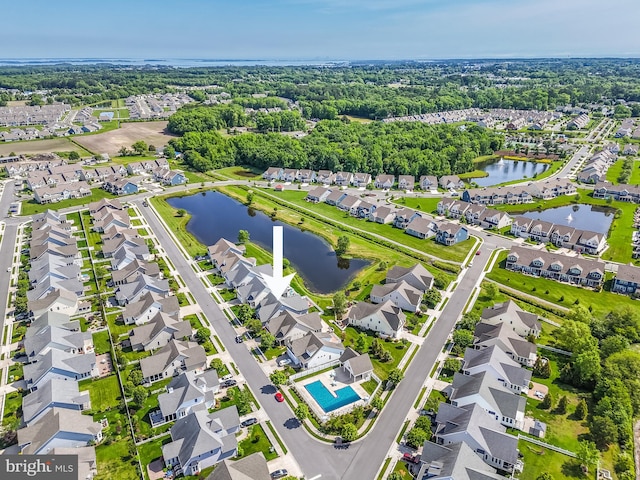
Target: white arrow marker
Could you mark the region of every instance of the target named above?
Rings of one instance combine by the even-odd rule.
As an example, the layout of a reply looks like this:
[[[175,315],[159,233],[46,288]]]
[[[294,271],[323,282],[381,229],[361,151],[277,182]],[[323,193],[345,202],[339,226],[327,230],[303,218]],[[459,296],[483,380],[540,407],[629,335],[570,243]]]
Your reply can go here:
[[[273,277],[263,273],[262,276],[268,287],[276,298],[279,299],[288,287],[295,273],[283,277],[283,226],[273,226]]]

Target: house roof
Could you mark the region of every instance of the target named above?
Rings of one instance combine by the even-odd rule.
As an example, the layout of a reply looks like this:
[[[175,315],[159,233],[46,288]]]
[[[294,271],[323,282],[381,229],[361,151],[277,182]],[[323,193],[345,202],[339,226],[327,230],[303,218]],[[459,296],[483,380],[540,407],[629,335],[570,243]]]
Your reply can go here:
[[[206,353],[203,347],[194,342],[186,342],[174,339],[170,341],[163,347],[156,351],[153,355],[140,359],[140,365],[144,378],[148,378],[161,373],[171,366],[173,362],[182,359],[187,371],[203,367],[206,363]]]
[[[356,376],[362,375],[373,371],[373,366],[369,355],[366,353],[359,354],[354,350],[348,347],[344,352],[340,358],[340,361],[343,365],[348,364],[353,375]]]
[[[317,312],[307,313],[309,314],[298,315],[288,311],[286,311],[281,314],[270,319],[266,325],[267,330],[275,336],[279,340],[284,340],[292,330],[299,326],[303,329],[310,331],[321,331],[323,324],[322,320]]]
[[[140,260],[136,258],[122,269],[112,271],[112,278],[113,282],[118,283],[124,280],[131,275],[137,272],[144,274],[151,277],[158,277],[160,273],[159,265],[155,262],[148,262],[144,260]]]
[[[68,314],[52,311],[47,311],[31,322],[25,333],[25,338],[28,338],[36,334],[43,328],[47,326],[53,326],[63,328],[70,331],[80,331],[80,322],[77,320],[71,321]]]
[[[235,461],[225,459],[217,465],[213,472],[208,476],[206,480],[271,480],[268,466],[265,458],[262,452],[257,452]]]
[[[163,297],[155,292],[150,291],[142,295],[138,301],[126,305],[122,314],[124,318],[135,318],[154,305],[161,311],[169,315],[173,315],[178,313],[180,309],[178,299],[174,296]]]
[[[35,334],[24,338],[24,348],[28,355],[33,351],[37,355],[50,344],[55,344],[59,345],[64,349],[74,349],[78,350],[83,348],[86,342],[91,342],[92,336],[91,332],[71,331],[64,328],[48,325],[42,328]]]
[[[453,400],[457,400],[471,396],[476,394],[483,398],[494,410],[509,418],[515,418],[519,412],[524,412],[526,403],[526,399],[520,395],[516,395],[499,381],[486,372],[482,372],[472,375],[465,375],[455,372],[453,382],[451,386],[452,393],[449,397]]]
[[[97,470],[97,466],[96,455],[94,446],[88,446],[84,447],[79,447],[75,448],[71,447],[56,447],[52,449],[50,453],[53,455],[73,455],[78,457],[78,479],[91,479]]]
[[[504,321],[497,324],[479,322],[476,326],[474,334],[476,340],[473,344],[483,346],[500,345],[503,350],[507,351],[513,351],[518,357],[529,358],[537,353],[537,346],[533,343],[525,340],[518,336]]]
[[[616,275],[616,280],[625,281],[631,283],[640,284],[640,268],[624,264],[620,264],[618,268]]]
[[[420,263],[417,263],[410,267],[393,266],[387,273],[386,278],[386,283],[396,283],[403,280],[419,290],[424,291],[428,290],[432,286],[434,279],[433,275]]]
[[[375,284],[371,291],[371,296],[383,297],[388,295],[393,292],[398,292],[398,294],[405,298],[409,304],[417,306],[421,303],[423,292],[420,290],[414,287],[404,280],[397,283],[392,283],[381,285]]]
[[[499,317],[501,321],[508,322],[513,325],[513,322],[518,320],[528,328],[534,330],[539,331],[541,328],[541,324],[538,319],[538,316],[532,313],[526,312],[519,307],[516,303],[511,300],[506,301],[506,302],[494,304],[493,306],[483,309],[481,316],[482,320],[490,320]]]
[[[150,321],[145,324],[133,329],[130,337],[131,345],[142,345],[146,347],[160,332],[164,331],[171,332],[172,338],[179,339],[186,337],[190,337],[192,333],[192,327],[188,321],[181,321],[160,311],[158,311]]]
[[[379,304],[374,304],[366,302],[359,302],[352,306],[347,314],[347,318],[351,321],[360,320],[366,317],[376,315],[385,320],[392,330],[396,331],[402,328],[406,320],[406,316],[399,307],[397,307],[389,300]]]
[[[89,392],[84,392],[80,393],[77,382],[70,382],[55,378],[53,378],[33,392],[23,397],[22,407],[25,423],[30,423],[34,417],[41,413],[44,409],[54,405],[69,404],[86,405],[89,401]]]
[[[115,296],[118,301],[130,301],[146,291],[153,291],[161,294],[168,295],[169,291],[168,281],[164,279],[153,278],[145,274],[141,274],[132,282],[119,286],[116,291]]]
[[[211,369],[197,375],[194,371],[183,372],[178,376],[173,378],[167,387],[167,392],[160,394],[158,397],[159,406],[164,416],[174,414],[182,404],[201,398],[205,400],[197,403],[204,407],[206,400],[213,401],[213,390],[217,388],[219,384],[218,375],[214,369]]]
[[[344,351],[344,346],[338,338],[333,332],[309,332],[302,337],[288,342],[287,346],[294,356],[302,360],[306,360],[313,357],[319,350],[325,347]]]
[[[462,442],[450,444],[446,446],[427,441],[424,444],[420,459],[422,464],[417,478],[429,478],[429,480],[506,480],[506,477],[497,474],[495,469],[486,464],[466,443]]]
[[[497,345],[493,345],[482,349],[467,348],[465,352],[463,366],[464,370],[471,369],[476,367],[493,368],[499,377],[499,379],[504,379],[513,385],[520,386],[528,386],[532,372],[523,368]]]
[[[48,372],[53,369],[60,371],[65,371],[75,375],[85,374],[92,371],[95,366],[96,360],[94,353],[80,354],[75,354],[55,349],[51,349],[43,354],[35,357],[33,362],[24,366],[23,370],[25,380],[33,382],[35,384]]]
[[[27,302],[29,311],[35,312],[40,310],[47,309],[56,302],[60,301],[70,306],[73,305],[77,305],[77,294],[61,289],[57,289],[43,297],[37,300]]]

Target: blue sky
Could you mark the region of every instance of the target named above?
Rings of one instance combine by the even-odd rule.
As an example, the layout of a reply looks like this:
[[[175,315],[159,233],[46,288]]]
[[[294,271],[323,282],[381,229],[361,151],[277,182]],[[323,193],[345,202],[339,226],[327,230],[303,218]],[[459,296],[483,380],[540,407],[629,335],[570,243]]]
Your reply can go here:
[[[45,0],[31,0],[27,2],[7,2],[2,8],[3,25],[0,31],[0,58],[124,58],[293,59],[412,59],[565,56],[640,56],[640,0],[228,0],[119,0],[72,2]]]

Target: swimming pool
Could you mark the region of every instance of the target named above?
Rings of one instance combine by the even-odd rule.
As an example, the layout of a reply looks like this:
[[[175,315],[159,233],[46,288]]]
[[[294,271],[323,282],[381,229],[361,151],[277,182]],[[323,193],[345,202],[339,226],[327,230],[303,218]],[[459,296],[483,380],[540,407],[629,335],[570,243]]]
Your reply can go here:
[[[335,397],[318,379],[318,381],[305,385],[305,388],[325,412],[328,413],[346,405],[353,403],[361,399],[351,386],[347,386],[337,390],[335,390]]]

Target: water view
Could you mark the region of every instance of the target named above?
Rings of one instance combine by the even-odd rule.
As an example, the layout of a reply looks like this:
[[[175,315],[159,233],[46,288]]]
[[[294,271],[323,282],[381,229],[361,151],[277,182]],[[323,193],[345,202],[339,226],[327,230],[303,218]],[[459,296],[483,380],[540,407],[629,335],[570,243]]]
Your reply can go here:
[[[541,211],[533,211],[523,214],[526,218],[536,219],[554,223],[559,225],[570,226],[579,229],[593,231],[606,234],[608,232],[614,217],[615,210],[611,208],[582,204],[573,205],[553,208]]]
[[[532,178],[537,174],[544,172],[549,166],[549,164],[535,162],[508,160],[501,158],[475,164],[477,169],[487,172],[489,176],[473,179],[480,187],[491,186],[515,180],[524,180],[528,178]]]
[[[321,238],[307,231],[303,231],[278,221],[274,221],[265,214],[250,208],[218,192],[208,191],[189,196],[168,199],[168,203],[175,208],[185,210],[192,215],[186,229],[205,245],[211,245],[222,237],[236,242],[239,229],[248,230],[251,240],[270,251],[272,247],[272,226],[281,224],[284,228],[284,257],[288,259],[297,273],[303,277],[308,288],[319,293],[329,293],[344,288],[360,269],[369,263],[363,259],[338,259],[330,245]]]

